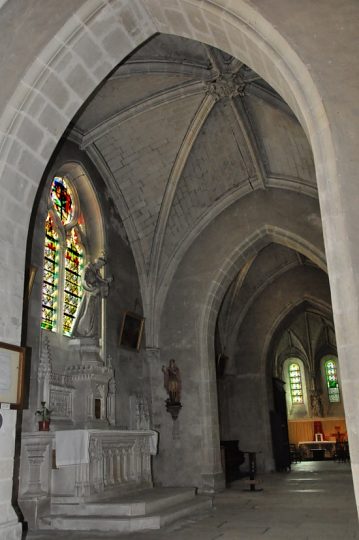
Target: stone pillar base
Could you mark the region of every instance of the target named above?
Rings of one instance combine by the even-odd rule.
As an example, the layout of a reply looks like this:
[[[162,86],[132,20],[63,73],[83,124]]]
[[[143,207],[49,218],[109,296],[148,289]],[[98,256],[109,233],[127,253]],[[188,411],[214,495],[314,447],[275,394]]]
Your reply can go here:
[[[16,520],[9,522],[0,524],[0,536],[1,540],[21,540],[22,536],[22,524]]]
[[[201,474],[202,484],[198,489],[198,493],[214,493],[225,489],[225,478],[223,472],[218,473],[208,474]]]
[[[35,495],[32,497],[27,494],[19,498],[19,505],[25,520],[27,523],[29,529],[33,530],[38,529],[38,521],[42,516],[50,515],[50,499],[49,495],[45,494],[43,496]]]

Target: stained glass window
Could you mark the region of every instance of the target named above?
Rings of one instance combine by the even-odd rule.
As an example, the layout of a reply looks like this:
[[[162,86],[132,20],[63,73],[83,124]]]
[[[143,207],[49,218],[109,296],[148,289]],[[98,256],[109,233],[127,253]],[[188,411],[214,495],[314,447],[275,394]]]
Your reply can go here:
[[[83,269],[83,253],[78,239],[78,235],[76,229],[72,229],[68,239],[67,240],[67,247],[65,255],[65,276],[64,299],[63,324],[63,331],[65,335],[71,335],[72,328],[78,305],[82,295],[81,278],[81,273]]]
[[[64,225],[69,223],[73,217],[73,201],[71,195],[71,191],[69,187],[63,178],[59,177],[55,177],[52,183],[51,190],[51,198],[55,209],[61,221]]]
[[[82,296],[81,275],[84,264],[84,253],[79,240],[79,227],[81,221],[81,231],[84,232],[84,219],[79,207],[74,204],[72,188],[64,178],[57,176],[52,181],[50,190],[49,209],[45,225],[44,272],[43,276],[42,313],[41,327],[48,330],[61,332],[70,337],[79,302]]]
[[[57,311],[58,289],[59,265],[59,243],[58,236],[55,231],[53,219],[50,213],[49,213],[46,220],[45,227],[45,240],[44,263],[43,289],[42,304],[42,320],[41,327],[52,331],[56,327]]]
[[[328,392],[329,402],[340,402],[340,394],[338,378],[337,373],[337,368],[335,360],[327,360],[325,363],[325,373]]]
[[[300,368],[299,364],[294,362],[289,365],[289,371],[290,393],[293,404],[303,404],[303,395],[302,380]]]

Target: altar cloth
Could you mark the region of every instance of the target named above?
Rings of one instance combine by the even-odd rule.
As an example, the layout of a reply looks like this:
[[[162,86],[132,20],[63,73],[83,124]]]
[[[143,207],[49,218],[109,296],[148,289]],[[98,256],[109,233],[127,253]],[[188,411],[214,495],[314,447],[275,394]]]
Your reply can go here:
[[[56,465],[61,466],[86,463],[89,463],[89,431],[85,429],[83,430],[63,430],[55,432],[56,456]]]

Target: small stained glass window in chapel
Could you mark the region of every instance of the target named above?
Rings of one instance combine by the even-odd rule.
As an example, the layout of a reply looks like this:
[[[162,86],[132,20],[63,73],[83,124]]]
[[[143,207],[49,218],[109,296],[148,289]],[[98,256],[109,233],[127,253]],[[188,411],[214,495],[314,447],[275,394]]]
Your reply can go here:
[[[339,384],[338,380],[336,362],[333,360],[329,360],[325,362],[325,373],[328,392],[329,402],[340,402],[340,395]]]
[[[49,208],[45,226],[45,243],[41,325],[43,329],[62,333],[67,336],[71,336],[76,314],[82,295],[81,275],[83,270],[85,255],[80,239],[80,233],[84,236],[84,220],[75,190],[69,181],[59,176],[55,176],[52,181],[50,191]]]
[[[303,404],[303,394],[302,381],[300,367],[298,363],[291,363],[289,366],[289,373],[290,391],[291,399],[293,404]]]

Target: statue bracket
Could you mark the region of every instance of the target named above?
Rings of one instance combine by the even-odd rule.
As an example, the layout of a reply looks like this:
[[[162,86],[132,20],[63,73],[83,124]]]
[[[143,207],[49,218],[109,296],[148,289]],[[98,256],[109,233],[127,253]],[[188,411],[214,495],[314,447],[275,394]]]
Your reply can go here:
[[[176,402],[172,401],[169,399],[168,399],[165,401],[166,405],[166,409],[168,413],[170,413],[173,420],[174,422],[178,417],[179,413],[182,407],[182,405],[180,402]]]

